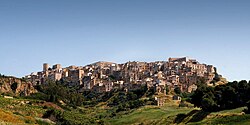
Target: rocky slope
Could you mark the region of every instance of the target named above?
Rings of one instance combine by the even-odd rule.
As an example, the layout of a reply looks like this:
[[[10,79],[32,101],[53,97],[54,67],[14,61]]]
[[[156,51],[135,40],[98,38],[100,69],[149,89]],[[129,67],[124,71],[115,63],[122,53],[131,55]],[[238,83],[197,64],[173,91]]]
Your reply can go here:
[[[29,95],[33,93],[36,93],[37,91],[34,87],[30,82],[26,82],[25,80],[13,77],[0,76],[0,93],[2,93],[14,95],[18,96],[19,95],[25,96]]]

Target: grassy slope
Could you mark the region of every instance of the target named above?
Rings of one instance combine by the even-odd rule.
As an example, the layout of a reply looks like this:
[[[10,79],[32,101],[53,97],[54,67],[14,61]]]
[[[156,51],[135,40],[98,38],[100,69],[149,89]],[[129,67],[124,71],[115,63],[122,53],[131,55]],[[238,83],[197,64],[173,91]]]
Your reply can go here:
[[[45,111],[42,106],[34,105],[31,103],[33,102],[32,100],[16,99],[6,99],[2,97],[0,97],[0,124],[19,124],[23,125],[28,124],[38,124],[39,121],[36,120],[36,117],[42,117],[42,116]],[[30,102],[28,105],[27,102]],[[41,120],[40,123],[42,123]]]
[[[242,111],[246,108],[244,107],[239,108],[230,110],[226,110],[219,112],[212,113],[207,116],[207,118],[199,122],[193,123],[190,124],[202,124],[200,125],[205,124],[219,124],[236,125],[249,125],[250,123],[250,116],[249,114],[243,115],[244,113],[242,115]]]
[[[153,125],[152,124],[158,125],[165,124],[169,125],[170,124],[181,124],[200,125],[208,124],[215,125],[213,124],[244,125],[249,125],[250,123],[250,115],[242,115],[242,110],[245,108],[237,108],[237,109],[221,111],[221,112],[210,113],[201,112],[199,109],[181,108],[175,105],[170,105],[168,104],[163,107],[160,108],[149,106],[144,107],[137,110],[129,114],[121,116],[122,117],[106,120],[106,124],[114,125],[118,125],[123,124],[123,125],[136,124]],[[178,116],[185,116],[183,117],[176,117]],[[179,119],[179,122],[175,122],[173,121],[178,121]],[[198,118],[198,121],[194,121],[197,120]]]
[[[176,115],[182,113],[187,113],[193,110],[194,109],[186,108],[180,108],[174,103],[170,103],[162,107],[150,106],[143,107],[138,109],[131,113],[127,115],[124,115],[119,118],[110,119],[105,122],[108,124],[117,125],[124,124],[122,125],[137,124],[142,124],[140,123],[147,124],[169,124],[173,122],[173,119],[175,119]]]
[[[250,125],[250,115],[242,115],[242,111],[245,107],[231,110],[227,110],[208,114],[200,112],[199,109],[189,108],[179,108],[176,102],[170,102],[162,107],[150,106],[146,106],[135,110],[131,112],[126,114],[118,115],[113,118],[104,118],[107,114],[105,107],[85,108],[81,108],[81,112],[77,113],[73,112],[65,114],[71,120],[77,120],[77,118],[80,122],[82,118],[88,119],[89,118],[94,118],[97,116],[102,116],[105,124],[111,125],[115,125],[142,124],[140,123],[147,124],[159,124],[157,125],[166,124],[174,124],[174,121],[178,121],[177,123],[184,124],[197,125],[202,124],[200,125],[207,124],[218,124],[241,125]],[[39,122],[35,119],[38,117],[41,117],[46,110],[47,109],[43,109],[43,106],[36,105],[36,101],[19,99],[7,99],[0,97],[0,124],[11,124],[9,125],[19,124],[23,125],[30,124],[46,124],[43,122]],[[191,122],[196,117],[205,114],[204,119],[200,119],[199,121]],[[23,104],[20,102],[25,102],[26,100],[33,104]]]
[[[8,123],[9,124],[24,124],[25,122],[21,119],[22,118],[18,116],[13,114],[13,113],[2,110],[0,110],[0,124]]]

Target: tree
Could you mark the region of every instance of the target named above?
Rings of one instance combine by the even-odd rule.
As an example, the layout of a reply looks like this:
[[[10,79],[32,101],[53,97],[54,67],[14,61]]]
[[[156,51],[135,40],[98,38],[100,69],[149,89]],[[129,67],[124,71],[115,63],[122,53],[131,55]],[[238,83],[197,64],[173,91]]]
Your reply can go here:
[[[69,98],[70,100],[70,105],[74,107],[81,106],[82,105],[84,100],[82,95],[78,93],[72,93],[70,94],[71,98]]]
[[[246,108],[245,113],[250,114],[250,99],[247,103],[247,110]]]
[[[221,80],[219,79],[221,79],[219,74],[217,73],[215,73],[215,77],[214,77],[213,81],[217,82]]]
[[[174,90],[175,93],[177,94],[181,94],[181,89],[178,87],[177,86]]]
[[[195,105],[194,106],[198,107],[202,107],[202,103],[201,103],[205,95],[208,97],[209,95],[212,96],[211,94],[214,92],[213,88],[205,86],[198,86],[197,90],[192,94],[194,95],[191,95],[191,103]],[[210,92],[210,94],[206,94],[208,93]]]
[[[250,103],[248,102],[250,99],[250,85],[247,81],[243,80],[244,81],[236,82],[238,81],[230,82],[228,84],[216,86],[217,87],[210,87],[203,85],[205,86],[198,86],[197,90],[195,91],[191,97],[191,101],[190,102],[195,105],[193,106],[200,107],[203,109],[203,110],[211,112],[212,111],[218,111],[223,110],[232,109],[245,106],[250,107]]]
[[[199,87],[200,86],[202,86],[206,85],[206,79],[203,77],[198,77],[197,79],[197,83],[195,84]]]
[[[204,111],[213,112],[211,111],[216,111],[217,107],[216,109],[217,105],[213,99],[208,97],[208,98],[201,99],[203,100],[201,102],[202,108]]]
[[[166,94],[170,93],[169,92],[169,89],[167,85],[165,89],[166,90]]]

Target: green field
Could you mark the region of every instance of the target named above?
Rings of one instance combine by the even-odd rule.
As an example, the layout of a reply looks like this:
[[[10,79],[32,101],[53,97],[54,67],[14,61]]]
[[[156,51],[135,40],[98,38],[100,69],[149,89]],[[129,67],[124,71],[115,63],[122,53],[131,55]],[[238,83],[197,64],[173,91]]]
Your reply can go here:
[[[128,125],[132,124],[155,125],[159,125],[180,124],[186,124],[195,125],[212,124],[210,125],[218,124],[223,125],[221,124],[230,125],[249,125],[250,123],[250,115],[243,115],[242,112],[245,107],[231,110],[227,110],[219,112],[211,113],[202,112],[200,109],[188,108],[179,108],[178,106],[174,105],[166,105],[160,108],[149,106],[144,107],[137,110],[129,114],[121,116],[122,117],[106,120],[107,124],[112,125]]]
[[[169,103],[162,107],[150,106],[146,106],[138,109],[129,114],[120,116],[120,117],[107,120],[107,124],[114,125],[119,125],[123,124],[127,125],[132,124],[172,124],[177,115],[183,113],[187,113],[193,110],[193,108],[179,108],[177,104],[173,103]]]

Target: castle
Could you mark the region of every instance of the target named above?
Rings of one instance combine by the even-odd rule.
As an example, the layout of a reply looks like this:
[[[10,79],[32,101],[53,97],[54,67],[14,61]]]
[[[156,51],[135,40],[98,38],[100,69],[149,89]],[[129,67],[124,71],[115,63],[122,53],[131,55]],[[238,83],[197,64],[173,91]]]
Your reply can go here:
[[[155,91],[164,93],[165,87],[168,86],[170,90],[179,87],[183,91],[187,92],[191,92],[197,89],[197,83],[201,78],[208,84],[214,79],[217,72],[215,67],[211,65],[201,64],[196,60],[185,57],[181,58],[170,58],[166,61],[150,62],[151,63],[143,62],[129,62],[122,64],[118,64],[110,62],[99,62],[85,66],[71,66],[64,68],[59,64],[56,64],[51,67],[46,63],[43,64],[43,71],[37,72],[31,74],[25,77],[34,84],[45,84],[49,80],[55,81],[60,80],[68,81],[67,82],[69,86],[81,86],[81,91],[88,90],[92,90],[100,92],[106,92],[111,90],[114,88],[119,88],[134,89],[141,86],[146,84],[149,87],[153,87],[157,90]]]

